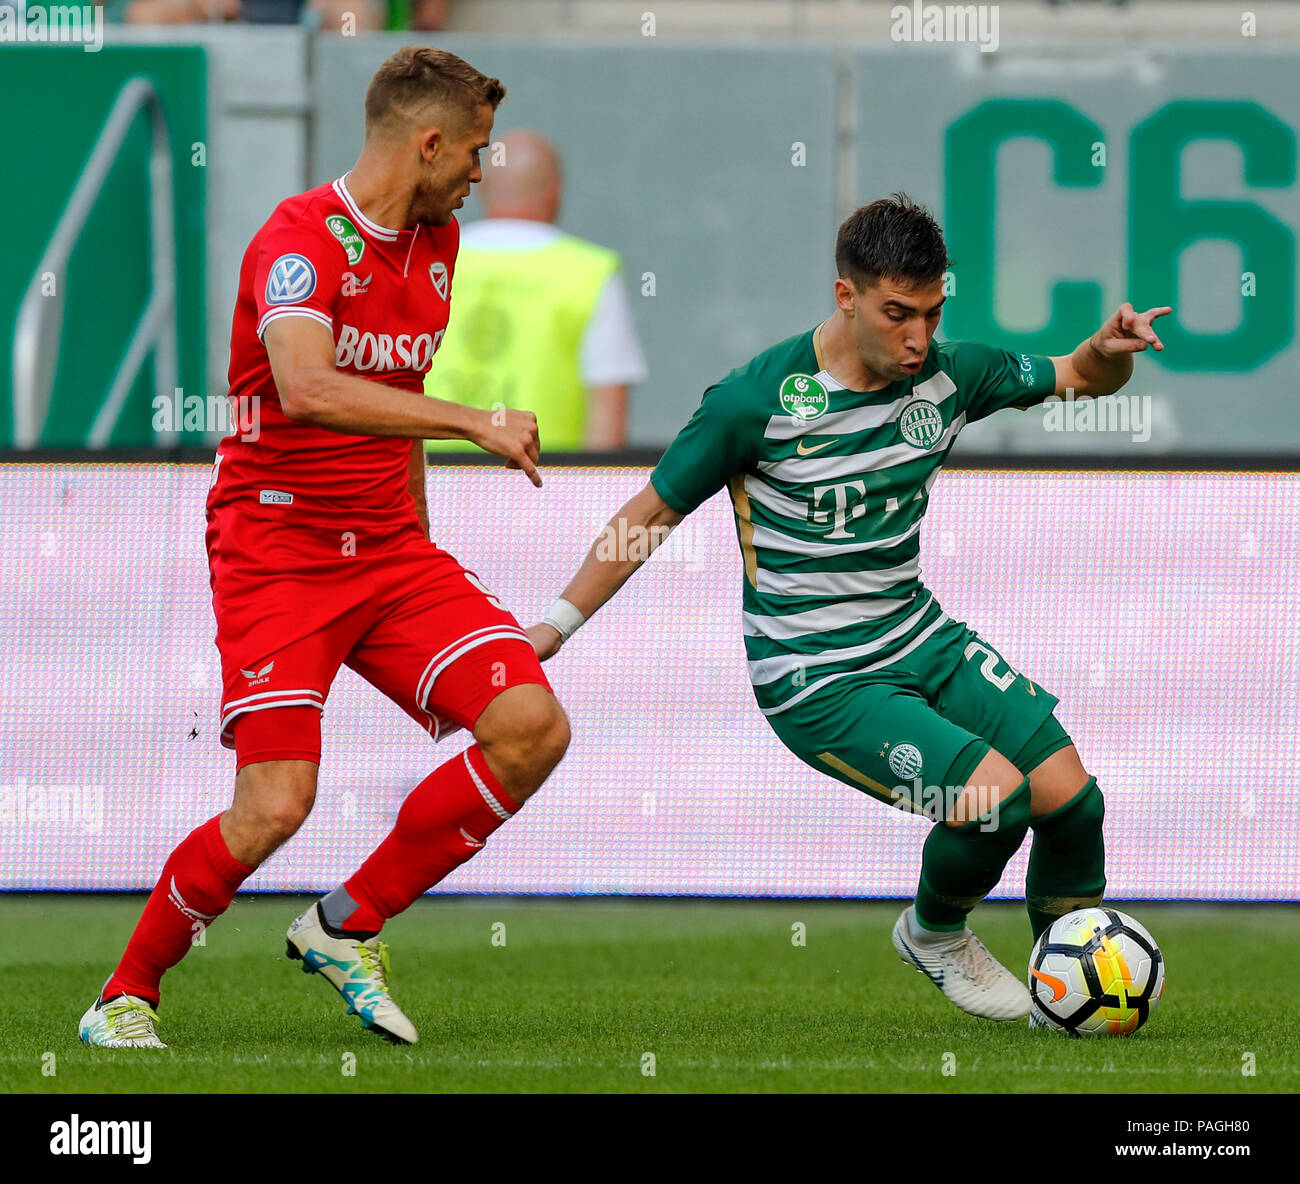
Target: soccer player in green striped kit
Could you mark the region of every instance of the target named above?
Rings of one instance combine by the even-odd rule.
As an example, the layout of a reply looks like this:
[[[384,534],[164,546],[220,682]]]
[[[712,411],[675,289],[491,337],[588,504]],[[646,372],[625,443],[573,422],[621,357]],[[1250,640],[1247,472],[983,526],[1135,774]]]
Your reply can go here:
[[[820,325],[769,348],[707,389],[695,414],[670,445],[645,487],[617,512],[605,537],[653,542],[724,486],[730,491],[744,564],[743,625],[750,677],[759,707],[782,742],[811,767],[892,805],[906,804],[936,820],[924,844],[917,895],[893,928],[893,944],[904,962],[925,973],[957,1007],[984,1018],[1016,1021],[1031,1012],[1025,984],[993,958],[965,924],[968,913],[991,891],[1030,830],[1034,831],[1025,894],[1035,936],[1059,915],[1100,902],[1104,888],[1103,796],[1053,712],[1058,699],[1010,666],[987,640],[943,611],[919,578],[919,530],[931,488],[962,426],[1006,407],[1028,408],[1050,397],[1111,395],[1129,380],[1134,352],[1163,348],[1150,323],[1170,308],[1137,313],[1126,303],[1089,339],[1060,357],[1028,356],[969,342],[934,343],[948,259],[941,229],[925,209],[899,193],[858,209],[838,230],[834,313]],[[644,545],[610,559],[608,546],[596,545],[544,619],[528,631],[541,658],[550,656],[629,579],[647,553]]]

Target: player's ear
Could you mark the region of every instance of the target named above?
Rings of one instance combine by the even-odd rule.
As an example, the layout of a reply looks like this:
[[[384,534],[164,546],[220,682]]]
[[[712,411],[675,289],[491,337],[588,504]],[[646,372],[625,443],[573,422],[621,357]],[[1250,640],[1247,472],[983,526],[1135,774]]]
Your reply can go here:
[[[443,145],[444,135],[438,127],[426,127],[419,130],[417,141],[417,147],[423,160],[427,163],[432,163]]]

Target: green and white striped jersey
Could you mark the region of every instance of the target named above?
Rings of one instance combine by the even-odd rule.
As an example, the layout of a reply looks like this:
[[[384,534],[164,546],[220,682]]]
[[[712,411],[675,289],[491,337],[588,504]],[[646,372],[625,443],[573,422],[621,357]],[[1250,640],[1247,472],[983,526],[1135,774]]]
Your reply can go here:
[[[695,414],[672,442],[650,479],[666,504],[687,515],[725,485],[730,491],[744,564],[743,625],[750,677],[763,714],[776,715],[846,676],[890,667],[905,657],[949,619],[920,580],[919,529],[931,489],[962,426],[1006,407],[1028,408],[1054,393],[1056,372],[1050,358],[1017,354],[969,342],[932,343],[919,374],[872,392],[848,391],[819,366],[811,330],[770,348],[707,389]]]

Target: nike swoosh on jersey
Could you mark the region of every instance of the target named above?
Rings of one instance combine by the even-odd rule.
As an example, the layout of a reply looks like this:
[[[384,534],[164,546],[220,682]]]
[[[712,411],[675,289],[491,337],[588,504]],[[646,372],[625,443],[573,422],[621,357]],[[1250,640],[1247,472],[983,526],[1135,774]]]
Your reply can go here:
[[[796,450],[799,456],[808,456],[820,451],[838,441],[836,438],[810,448],[806,448],[801,440],[797,445]]]

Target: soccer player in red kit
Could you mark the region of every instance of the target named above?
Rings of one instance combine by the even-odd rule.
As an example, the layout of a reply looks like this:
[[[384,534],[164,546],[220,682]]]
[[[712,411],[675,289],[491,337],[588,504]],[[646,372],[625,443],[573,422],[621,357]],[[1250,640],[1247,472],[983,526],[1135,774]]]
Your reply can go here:
[[[287,934],[288,954],[330,981],[364,1025],[395,1043],[415,1043],[417,1031],[391,998],[381,927],[477,851],[547,777],[568,747],[568,724],[522,628],[478,578],[429,540],[422,439],[470,439],[540,485],[536,418],[526,411],[489,412],[427,398],[423,379],[445,329],[459,234],[454,212],[481,176],[479,160],[505,89],[450,52],[406,47],[381,66],[365,93],[366,139],[356,167],[342,178],[281,203],[244,255],[232,331],[230,379],[237,423],[248,424],[252,407],[257,430],[227,437],[219,447],[207,503],[207,544],[223,676],[221,741],[237,753],[233,805],[186,836],[169,857],[117,968],[79,1024],[83,1041],[110,1047],[164,1047],[155,1030],[161,976],[189,950],[195,933],[224,913],[242,882],[304,822],[316,796],[323,708],[334,676],[344,662],[402,707],[434,737],[463,726],[476,742],[422,781],[405,800],[392,831],[351,877],[294,921]]]

